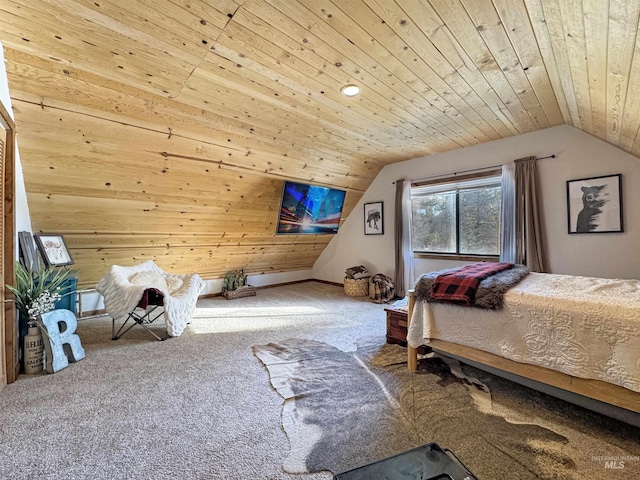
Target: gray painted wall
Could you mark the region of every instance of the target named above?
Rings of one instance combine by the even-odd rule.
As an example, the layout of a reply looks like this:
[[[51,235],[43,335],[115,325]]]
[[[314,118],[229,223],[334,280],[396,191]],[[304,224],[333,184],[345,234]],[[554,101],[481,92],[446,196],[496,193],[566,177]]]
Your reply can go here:
[[[564,125],[540,131],[386,166],[376,178],[316,263],[313,270],[314,278],[342,283],[345,268],[363,263],[372,273],[382,273],[393,277],[394,265],[394,216],[395,180],[400,178],[417,179],[506,163],[515,159],[533,155],[540,157],[555,154],[556,158],[539,161],[551,271],[555,273],[616,278],[640,278],[640,177],[640,160],[602,141],[571,126]],[[568,235],[567,228],[566,180],[569,180],[622,173],[624,233],[576,234]],[[363,224],[363,203],[384,201],[384,235],[365,236]],[[462,264],[458,262],[419,259],[415,262],[417,274]]]

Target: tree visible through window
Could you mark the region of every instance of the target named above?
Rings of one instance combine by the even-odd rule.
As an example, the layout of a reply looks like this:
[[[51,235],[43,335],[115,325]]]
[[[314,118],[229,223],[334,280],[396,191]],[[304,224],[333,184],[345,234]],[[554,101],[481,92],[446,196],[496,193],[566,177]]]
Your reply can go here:
[[[471,255],[496,256],[500,254],[501,208],[501,194],[500,177],[487,177],[478,179],[427,186],[416,187],[412,188],[412,243],[414,252]]]

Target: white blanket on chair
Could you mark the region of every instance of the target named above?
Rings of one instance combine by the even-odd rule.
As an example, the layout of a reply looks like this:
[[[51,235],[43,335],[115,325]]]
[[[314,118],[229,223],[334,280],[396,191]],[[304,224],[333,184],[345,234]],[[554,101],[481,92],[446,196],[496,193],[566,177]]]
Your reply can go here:
[[[204,283],[198,274],[177,275],[165,272],[150,260],[136,266],[126,267],[114,265],[96,286],[96,290],[103,295],[105,308],[110,316],[117,321],[124,320],[132,310],[136,308],[146,289],[156,288],[164,293],[163,303],[165,323],[168,334],[173,337],[180,336],[193,315],[199,294],[204,287]],[[169,291],[166,284],[158,285],[149,284],[145,285],[131,283],[131,279],[134,275],[143,272],[154,272],[161,275],[168,280],[180,279],[182,286],[174,291]]]

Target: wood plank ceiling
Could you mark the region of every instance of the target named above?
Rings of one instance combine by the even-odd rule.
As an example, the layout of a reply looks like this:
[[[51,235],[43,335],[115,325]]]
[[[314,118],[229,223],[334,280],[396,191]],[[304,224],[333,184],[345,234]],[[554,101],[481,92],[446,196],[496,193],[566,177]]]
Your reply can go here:
[[[640,41],[637,37],[640,0],[0,0],[0,40],[3,44],[34,231],[63,233],[71,249],[83,287],[95,284],[112,264],[130,265],[153,257],[162,268],[176,272],[198,272],[205,278],[218,278],[228,270],[241,267],[252,274],[311,268],[331,235],[275,236],[275,225],[283,180],[290,179],[347,189],[347,215],[384,165],[563,124],[571,124],[633,154],[640,154]],[[344,97],[339,90],[345,84],[358,84],[363,91],[355,98]]]

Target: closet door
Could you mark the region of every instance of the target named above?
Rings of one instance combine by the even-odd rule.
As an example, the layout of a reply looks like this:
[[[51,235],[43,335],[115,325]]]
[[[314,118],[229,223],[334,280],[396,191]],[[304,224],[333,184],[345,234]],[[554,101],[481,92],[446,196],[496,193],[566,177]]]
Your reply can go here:
[[[16,254],[14,197],[15,187],[14,173],[15,163],[14,151],[15,139],[15,125],[4,103],[0,101],[0,190],[2,201],[0,205],[0,236],[2,243],[0,254],[0,313],[0,388],[4,387],[5,384],[15,382],[19,373],[18,350],[18,327],[16,319],[16,311],[12,294],[3,286],[14,283],[14,271]]]
[[[0,249],[0,287],[0,299],[4,308],[0,308],[0,325],[3,325],[0,329],[0,364],[0,390],[7,384],[7,363],[5,354],[6,350],[5,342],[6,340],[5,317],[5,308],[10,311],[5,300],[5,290],[4,286],[6,283],[4,276],[5,269],[4,248]],[[5,210],[6,212],[4,181],[5,176],[6,154],[6,131],[0,123],[0,192],[3,200],[0,204],[0,236],[3,240],[3,247],[5,238]],[[9,282],[13,281],[9,278]]]

